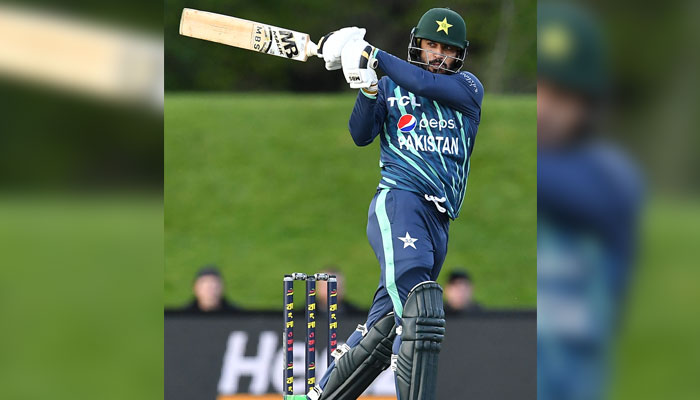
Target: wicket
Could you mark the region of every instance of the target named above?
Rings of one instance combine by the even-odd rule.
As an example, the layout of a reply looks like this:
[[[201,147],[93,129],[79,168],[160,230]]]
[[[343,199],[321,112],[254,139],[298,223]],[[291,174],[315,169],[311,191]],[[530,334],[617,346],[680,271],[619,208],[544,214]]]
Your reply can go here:
[[[316,362],[316,289],[317,281],[326,281],[328,312],[327,316],[328,334],[327,365],[332,362],[332,353],[337,347],[337,329],[338,325],[337,316],[337,280],[335,275],[320,273],[309,275],[302,273],[295,273],[284,276],[284,326],[283,341],[287,347],[284,358],[283,391],[286,398],[292,399],[294,375],[293,371],[294,319],[293,313],[294,305],[294,282],[298,280],[306,281],[306,306],[305,311],[306,321],[305,360],[305,393],[309,392],[314,386],[316,382],[315,370]]]

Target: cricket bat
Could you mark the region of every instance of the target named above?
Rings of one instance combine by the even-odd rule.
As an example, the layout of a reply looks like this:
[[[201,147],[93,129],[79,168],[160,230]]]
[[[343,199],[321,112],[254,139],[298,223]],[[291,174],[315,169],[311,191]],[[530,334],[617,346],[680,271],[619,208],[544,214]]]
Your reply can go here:
[[[181,35],[219,43],[231,46],[304,62],[311,56],[317,55],[317,45],[311,41],[308,34],[238,18],[189,8],[185,8],[182,13],[179,31]]]

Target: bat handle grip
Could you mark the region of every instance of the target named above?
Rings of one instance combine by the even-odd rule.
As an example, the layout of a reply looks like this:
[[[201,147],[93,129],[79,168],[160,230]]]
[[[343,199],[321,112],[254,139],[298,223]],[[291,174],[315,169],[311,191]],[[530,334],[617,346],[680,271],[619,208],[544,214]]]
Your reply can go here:
[[[311,41],[310,40],[307,44],[305,49],[307,57],[316,56],[318,55],[318,45]]]

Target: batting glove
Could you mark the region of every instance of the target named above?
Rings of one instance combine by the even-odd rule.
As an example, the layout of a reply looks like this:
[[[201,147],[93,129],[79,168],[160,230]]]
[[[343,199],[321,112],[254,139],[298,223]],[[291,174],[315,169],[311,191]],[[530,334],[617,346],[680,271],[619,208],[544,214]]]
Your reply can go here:
[[[376,54],[378,50],[365,41],[361,39],[348,42],[343,48],[341,54],[341,60],[344,75],[351,88],[360,89],[369,89],[376,88],[377,82],[377,76],[374,70],[377,65]]]
[[[363,39],[366,31],[367,30],[355,27],[347,27],[330,33],[322,37],[318,44],[318,57],[323,58],[325,62],[325,66],[327,70],[336,70],[341,68],[341,52],[346,43],[352,40],[359,40]]]

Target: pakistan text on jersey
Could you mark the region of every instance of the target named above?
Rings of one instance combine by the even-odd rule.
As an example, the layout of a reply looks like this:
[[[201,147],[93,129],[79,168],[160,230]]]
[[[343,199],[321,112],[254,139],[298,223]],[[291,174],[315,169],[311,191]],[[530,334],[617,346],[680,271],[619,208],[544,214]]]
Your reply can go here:
[[[419,151],[436,152],[440,152],[444,154],[459,155],[459,140],[455,137],[450,137],[419,135],[405,135],[407,136],[399,135],[398,140],[399,148]]]

